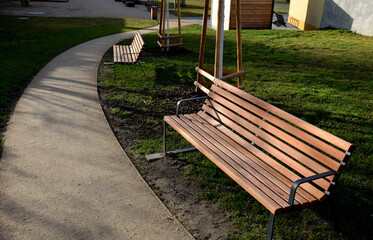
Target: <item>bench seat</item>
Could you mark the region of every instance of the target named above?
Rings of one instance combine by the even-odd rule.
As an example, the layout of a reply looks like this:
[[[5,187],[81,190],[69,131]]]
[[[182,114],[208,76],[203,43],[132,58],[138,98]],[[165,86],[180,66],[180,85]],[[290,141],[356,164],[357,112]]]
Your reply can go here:
[[[230,131],[226,132],[226,127],[204,112],[202,111],[195,114],[176,116],[167,116],[163,119],[201,152],[206,156],[270,211],[274,214],[289,211],[293,208],[295,209],[305,207],[318,201],[318,199],[306,191],[303,186],[298,189],[293,207],[288,204],[290,189],[293,182],[298,179],[294,176],[291,180],[285,177],[278,171],[276,167],[282,168],[274,161],[271,162],[270,158],[237,134]],[[320,199],[324,199],[325,194],[310,184],[305,188],[316,194]],[[283,168],[284,172],[291,175],[290,170]],[[262,160],[261,157],[267,159],[267,163]]]

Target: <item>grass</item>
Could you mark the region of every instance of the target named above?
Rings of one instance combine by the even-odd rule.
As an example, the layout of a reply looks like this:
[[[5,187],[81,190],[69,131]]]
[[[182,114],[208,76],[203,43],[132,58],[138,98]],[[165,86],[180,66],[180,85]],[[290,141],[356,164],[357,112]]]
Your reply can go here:
[[[373,186],[372,182],[373,150],[372,98],[373,94],[373,38],[359,35],[349,31],[334,30],[302,31],[251,30],[242,32],[243,54],[243,68],[247,73],[244,77],[244,90],[356,145],[356,149],[338,183],[335,194],[337,213],[344,235],[340,236],[333,230],[328,206],[322,204],[317,207],[279,216],[276,221],[274,239],[369,239],[372,235]],[[183,97],[181,93],[188,91],[193,92],[196,75],[194,69],[197,65],[200,34],[201,28],[197,26],[183,27],[185,53],[170,56],[152,55],[145,51],[142,58],[146,63],[147,79],[143,78],[141,70],[138,66],[122,66],[117,72],[118,80],[114,81],[111,72],[105,72],[105,77],[100,83],[111,92],[105,99],[110,105],[117,108],[116,114],[123,119],[134,116],[126,113],[136,114],[147,123],[137,130],[138,143],[131,151],[131,155],[152,153],[161,151],[161,124],[163,115],[174,114],[175,99]],[[176,156],[176,160],[184,163],[186,177],[198,182],[202,189],[204,197],[218,203],[220,210],[230,212],[229,220],[234,227],[227,234],[226,239],[263,239],[266,234],[269,212],[200,153],[189,153]],[[234,68],[236,60],[235,51],[235,32],[225,32],[224,63],[225,68]],[[170,132],[168,138],[169,149],[174,149],[189,144],[174,132]],[[214,61],[214,45],[210,44],[206,50],[205,65],[211,67]],[[155,47],[157,38],[155,34],[144,35],[147,48]],[[213,43],[215,32],[208,30],[207,43]]]
[[[284,14],[288,14],[289,12],[289,10],[287,9],[279,8],[275,6],[273,10],[280,13]]]
[[[205,0],[186,0],[186,6],[181,8],[181,16],[184,17],[202,17],[203,13],[204,5]],[[288,13],[288,11],[289,10],[276,7],[274,7],[274,11],[276,11],[282,13]],[[276,0],[275,5],[284,6],[289,6],[289,3],[283,2],[277,2]],[[170,11],[173,15],[177,16],[177,11],[175,10],[170,10]],[[172,0],[170,3],[170,9],[174,9],[174,4]],[[211,2],[210,5],[211,7]],[[209,13],[210,15],[210,10]]]
[[[4,129],[14,105],[34,75],[49,61],[56,55],[73,46],[91,39],[111,34],[139,29],[151,26],[156,25],[157,21],[132,19],[102,19],[80,18],[40,18],[34,17],[28,20],[20,20],[15,17],[0,16],[0,118],[0,135]],[[1,157],[2,139],[0,136],[0,155]]]
[[[184,17],[202,17],[204,8],[204,0],[185,0],[186,4],[186,6],[185,7],[181,7],[181,16]],[[177,12],[178,11],[174,10],[169,11],[174,15],[177,16]],[[174,7],[174,3],[170,1],[170,9],[173,9]],[[180,4],[181,4],[181,0],[180,0]]]

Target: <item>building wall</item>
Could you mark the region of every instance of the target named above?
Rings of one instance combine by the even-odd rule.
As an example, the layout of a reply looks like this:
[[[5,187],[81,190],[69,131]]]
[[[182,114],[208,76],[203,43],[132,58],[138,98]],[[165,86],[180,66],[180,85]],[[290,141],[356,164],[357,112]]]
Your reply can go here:
[[[325,0],[325,5],[323,14],[320,26],[320,28],[331,27],[335,28],[351,30],[364,35],[373,36],[373,0]],[[299,0],[293,0],[295,2]]]
[[[242,29],[270,29],[272,24],[271,22],[272,16],[273,4],[273,0],[241,0],[241,23]],[[225,7],[224,12],[224,30],[231,30],[236,29],[236,0],[224,0]],[[219,0],[211,0],[211,21],[213,29],[217,29],[217,18],[218,6]]]
[[[322,17],[324,5],[325,0],[294,0],[290,2],[289,15],[289,20],[288,18],[289,23],[297,27],[302,30],[319,29]]]

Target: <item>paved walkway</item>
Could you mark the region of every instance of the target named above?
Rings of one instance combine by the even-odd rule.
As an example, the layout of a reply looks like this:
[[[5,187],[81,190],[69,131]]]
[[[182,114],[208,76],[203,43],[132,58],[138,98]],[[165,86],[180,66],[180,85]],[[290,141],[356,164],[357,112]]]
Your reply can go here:
[[[132,37],[134,33],[128,32],[96,39],[77,46],[57,56],[37,74],[18,102],[6,133],[0,173],[0,239],[179,239],[193,239],[183,226],[173,217],[144,181],[118,143],[109,126],[102,111],[97,94],[97,70],[103,54],[115,43],[124,38]],[[146,33],[158,29],[155,28],[140,31]]]

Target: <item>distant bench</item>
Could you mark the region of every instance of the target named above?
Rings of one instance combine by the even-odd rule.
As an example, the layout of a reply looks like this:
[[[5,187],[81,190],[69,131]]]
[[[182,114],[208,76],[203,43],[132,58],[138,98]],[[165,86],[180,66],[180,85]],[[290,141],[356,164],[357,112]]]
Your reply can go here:
[[[141,65],[141,63],[139,59],[140,54],[145,44],[141,36],[140,32],[137,32],[134,37],[132,42],[131,45],[115,45],[113,46],[114,68],[114,76],[115,74],[115,64],[132,64],[139,63],[139,64],[144,75],[146,78],[146,75]]]
[[[339,177],[341,172],[353,149],[353,145],[280,109],[257,98],[215,77],[210,90],[197,83],[194,84],[207,93],[207,96],[178,101],[176,115],[164,116],[163,145],[163,153],[153,154],[146,156],[149,161],[162,157],[167,154],[185,152],[197,149],[201,152],[270,211],[270,218],[267,239],[272,239],[275,215],[314,205],[326,199]],[[166,151],[166,123],[172,127],[195,147],[182,150]],[[193,114],[179,114],[179,107],[181,103],[202,98],[206,98],[201,110]],[[208,77],[208,73],[197,68],[198,72]]]

